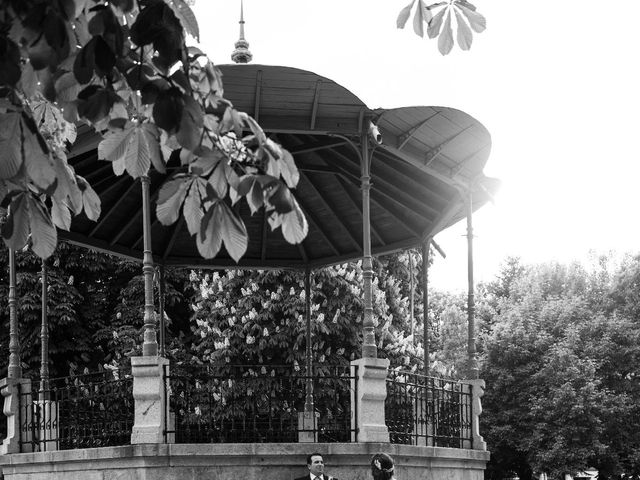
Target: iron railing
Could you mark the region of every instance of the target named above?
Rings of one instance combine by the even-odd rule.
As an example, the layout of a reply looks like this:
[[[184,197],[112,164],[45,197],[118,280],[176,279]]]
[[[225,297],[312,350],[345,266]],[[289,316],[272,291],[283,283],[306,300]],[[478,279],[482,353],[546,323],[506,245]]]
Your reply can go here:
[[[389,430],[391,443],[459,448],[473,448],[471,427],[472,423],[472,386],[467,383],[426,376],[414,373],[391,370],[387,379],[387,396],[385,406],[386,423]]]
[[[133,381],[130,370],[122,369],[50,379],[44,389],[39,381],[33,381],[30,386],[19,386],[19,403],[20,451],[44,451],[127,445],[130,441],[134,418]]]
[[[348,442],[357,440],[357,430],[352,424],[352,389],[355,383],[350,367],[326,366],[314,366],[312,378],[292,366],[209,366],[196,371],[190,366],[188,375],[181,374],[177,370],[166,376],[167,396],[169,404],[169,415],[166,434],[168,443],[254,443],[299,442],[299,434],[306,434],[318,442]],[[313,385],[315,428],[304,428],[299,422],[299,413],[304,411],[306,384],[308,379]]]

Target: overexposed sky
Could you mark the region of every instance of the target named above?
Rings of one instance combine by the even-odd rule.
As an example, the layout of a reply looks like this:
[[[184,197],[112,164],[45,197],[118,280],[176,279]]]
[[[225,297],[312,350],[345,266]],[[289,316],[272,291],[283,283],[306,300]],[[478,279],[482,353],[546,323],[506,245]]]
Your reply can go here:
[[[395,25],[397,14],[409,0],[244,0],[245,32],[255,63],[290,66],[312,71],[344,85],[372,108],[423,105],[449,106],[465,111],[483,123],[492,134],[493,148],[484,172],[504,182],[495,202],[474,216],[476,280],[489,280],[507,255],[521,256],[525,261],[584,259],[588,251],[640,252],[640,223],[636,212],[640,203],[640,81],[638,28],[640,0],[562,2],[555,0],[475,0],[476,7],[487,19],[488,29],[475,37],[471,52],[461,52],[457,46],[446,58],[440,55],[435,41],[417,37],[410,28],[398,30]],[[197,0],[194,9],[200,25],[202,48],[216,64],[228,63],[238,34],[240,0]],[[463,222],[435,237],[448,258],[437,258],[430,278],[435,288],[466,288],[466,226]]]

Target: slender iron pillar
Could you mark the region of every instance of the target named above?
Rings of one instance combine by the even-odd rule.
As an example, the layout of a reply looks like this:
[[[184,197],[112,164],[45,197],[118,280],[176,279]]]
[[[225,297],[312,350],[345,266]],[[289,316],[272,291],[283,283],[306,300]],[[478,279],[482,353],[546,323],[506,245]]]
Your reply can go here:
[[[143,207],[143,242],[144,246],[143,257],[143,267],[145,298],[144,315],[143,350],[143,356],[158,356],[158,348],[156,326],[156,321],[154,309],[153,276],[154,272],[153,260],[151,248],[151,226],[150,197],[149,193],[150,181],[149,176],[143,176],[141,179]]]
[[[20,358],[20,348],[17,313],[16,284],[16,276],[15,253],[14,249],[8,248],[9,272],[9,282],[8,303],[10,320],[9,343],[9,353],[8,378],[18,379],[22,377],[22,370]]]
[[[431,239],[427,239],[422,245],[422,253],[423,269],[422,273],[423,277],[423,303],[424,307],[423,322],[423,326],[424,330],[423,335],[424,361],[424,375],[428,377],[430,370],[430,362],[429,358],[430,352],[430,322],[428,313],[429,311],[429,298],[428,279],[430,243]]]
[[[158,269],[158,283],[159,309],[160,313],[159,322],[159,352],[160,356],[165,357],[166,349],[166,330],[165,307],[165,273],[164,266],[160,265]]]
[[[362,264],[363,272],[364,308],[362,358],[377,358],[377,349],[375,343],[375,337],[373,317],[372,294],[372,279],[373,275],[371,247],[370,222],[370,164],[371,160],[369,152],[369,141],[368,132],[364,132],[361,136],[361,178],[362,198],[363,220],[363,260]]]
[[[41,296],[41,331],[40,335],[41,341],[41,364],[40,368],[41,390],[45,395],[48,390],[49,382],[49,336],[48,313],[48,277],[47,268],[45,260],[42,260],[41,265],[41,281],[42,285]]]
[[[479,370],[476,357],[475,332],[475,306],[473,266],[473,235],[472,212],[472,193],[470,189],[467,193],[466,203],[467,211],[467,233],[468,255],[468,303],[467,307],[468,313],[468,353],[469,375],[471,379],[475,379],[479,378]]]
[[[415,333],[414,324],[414,288],[414,271],[413,254],[412,250],[408,250],[409,256],[409,265],[410,295],[410,334],[412,338],[412,343],[415,344],[414,331]]]
[[[305,340],[306,348],[305,354],[306,368],[306,393],[304,409],[305,412],[314,412],[313,384],[312,371],[312,352],[311,315],[311,296],[310,279],[311,273],[309,267],[305,271],[305,308],[306,330],[306,336]]]

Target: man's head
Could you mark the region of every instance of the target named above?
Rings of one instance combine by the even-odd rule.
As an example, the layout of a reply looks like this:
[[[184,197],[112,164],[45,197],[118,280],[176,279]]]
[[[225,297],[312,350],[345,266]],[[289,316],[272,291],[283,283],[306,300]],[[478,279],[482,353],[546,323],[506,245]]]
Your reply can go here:
[[[324,463],[322,455],[318,453],[313,453],[307,456],[307,465],[310,473],[316,476],[323,474],[324,467]]]

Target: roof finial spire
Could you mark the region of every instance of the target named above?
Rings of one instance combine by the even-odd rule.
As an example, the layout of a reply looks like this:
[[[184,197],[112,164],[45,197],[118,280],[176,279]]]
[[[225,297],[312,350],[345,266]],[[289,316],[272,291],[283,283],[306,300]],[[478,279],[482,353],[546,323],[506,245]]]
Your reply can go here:
[[[249,43],[245,40],[244,33],[244,27],[243,4],[243,0],[241,0],[241,12],[239,24],[240,24],[240,35],[238,40],[235,44],[235,48],[231,55],[231,59],[236,63],[249,63],[252,59],[252,55],[249,49]]]

